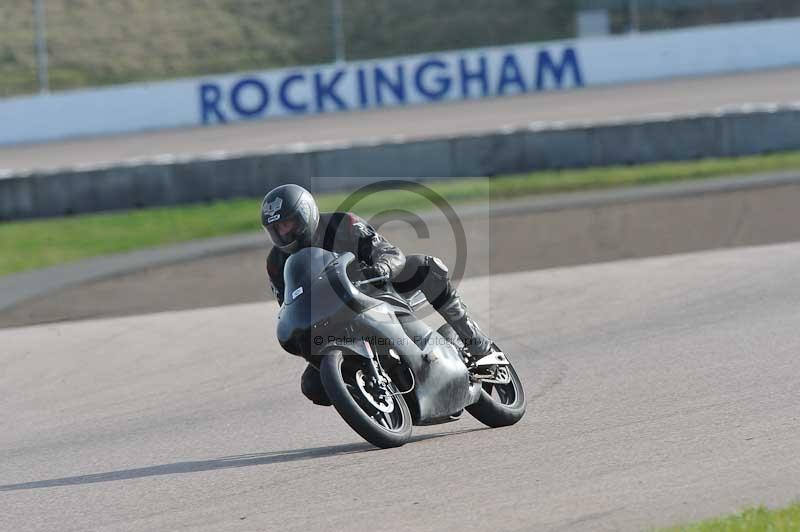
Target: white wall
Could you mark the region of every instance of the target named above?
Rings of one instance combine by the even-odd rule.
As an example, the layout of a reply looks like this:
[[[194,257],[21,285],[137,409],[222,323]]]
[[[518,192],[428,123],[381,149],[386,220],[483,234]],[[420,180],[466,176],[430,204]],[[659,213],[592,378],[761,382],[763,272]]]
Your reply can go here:
[[[191,126],[292,115],[301,115],[474,98],[492,97],[523,92],[552,90],[680,76],[708,74],[800,64],[800,18],[753,23],[733,24],[681,30],[437,53],[331,65],[314,66],[73,91],[0,100],[0,144],[5,144],[163,128]]]

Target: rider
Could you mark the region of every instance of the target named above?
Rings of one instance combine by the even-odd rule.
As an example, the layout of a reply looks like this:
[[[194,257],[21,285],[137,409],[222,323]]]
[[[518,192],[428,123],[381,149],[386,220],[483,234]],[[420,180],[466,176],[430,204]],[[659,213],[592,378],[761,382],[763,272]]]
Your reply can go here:
[[[450,283],[447,268],[439,258],[422,255],[404,255],[400,249],[390,243],[357,215],[347,212],[320,213],[312,195],[303,187],[293,184],[277,186],[265,196],[261,206],[261,222],[274,245],[267,259],[267,270],[272,290],[279,304],[284,300],[283,268],[289,255],[305,247],[319,247],[336,252],[352,252],[364,265],[362,271],[366,278],[388,277],[396,290],[402,294],[409,294],[420,289],[429,302],[452,327],[464,344],[471,361],[491,353],[491,341],[468,315],[466,307]],[[301,379],[301,389],[304,395],[317,404],[329,406],[330,402],[322,387],[318,370],[309,364]]]

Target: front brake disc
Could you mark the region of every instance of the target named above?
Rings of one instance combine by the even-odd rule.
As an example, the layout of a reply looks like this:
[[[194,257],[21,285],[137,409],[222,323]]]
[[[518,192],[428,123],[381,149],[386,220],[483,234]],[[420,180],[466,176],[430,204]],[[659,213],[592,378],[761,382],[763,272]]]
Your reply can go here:
[[[358,370],[356,374],[356,380],[358,387],[365,398],[370,404],[383,413],[391,413],[394,409],[394,400],[388,393],[384,393],[380,396],[376,398],[368,388],[364,374],[362,370]]]

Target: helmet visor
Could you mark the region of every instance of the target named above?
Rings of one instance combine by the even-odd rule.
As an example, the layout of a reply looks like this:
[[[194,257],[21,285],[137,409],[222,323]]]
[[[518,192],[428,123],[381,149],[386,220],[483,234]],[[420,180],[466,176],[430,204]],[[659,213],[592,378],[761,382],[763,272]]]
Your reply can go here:
[[[303,233],[305,229],[305,224],[301,217],[295,214],[284,219],[280,219],[268,224],[265,228],[275,246],[286,246],[297,240]]]

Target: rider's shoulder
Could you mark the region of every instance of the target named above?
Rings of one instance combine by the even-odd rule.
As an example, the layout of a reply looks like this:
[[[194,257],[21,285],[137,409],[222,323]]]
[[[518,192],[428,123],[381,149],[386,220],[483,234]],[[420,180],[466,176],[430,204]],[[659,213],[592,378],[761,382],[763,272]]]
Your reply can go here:
[[[333,211],[331,212],[324,212],[320,213],[320,221],[342,221],[344,220],[358,218],[356,214],[346,211]]]
[[[268,254],[266,262],[267,264],[267,268],[270,273],[280,271],[282,265],[288,257],[288,254],[282,251],[276,247],[273,247]]]
[[[367,224],[362,218],[353,212],[343,211],[320,213],[320,225],[324,227],[334,226],[334,228],[338,228],[344,224],[349,228],[356,227]]]

